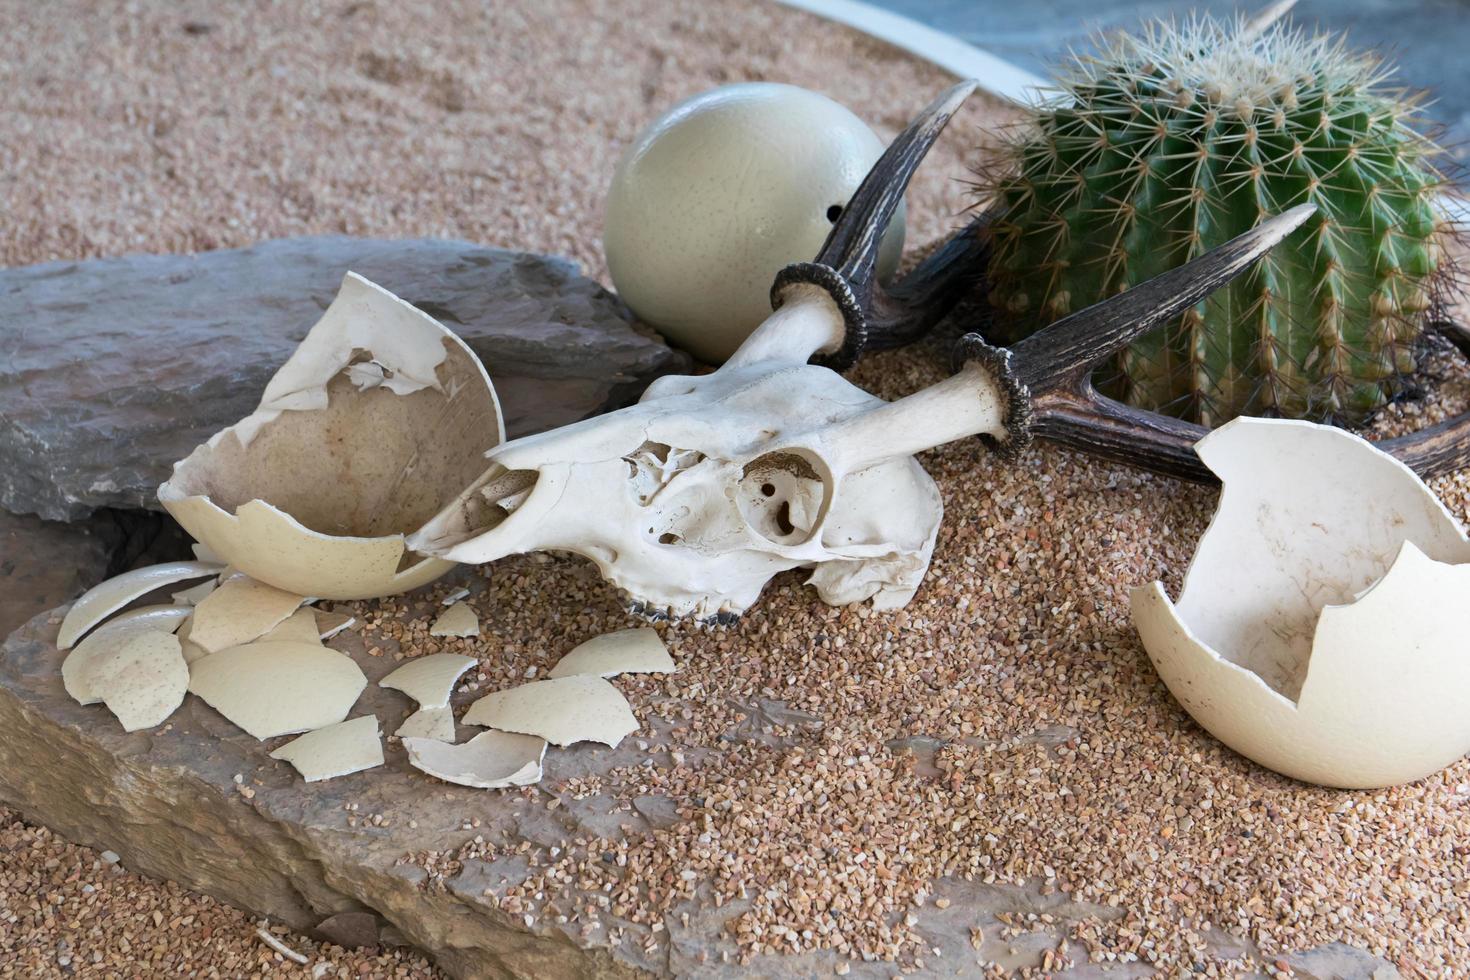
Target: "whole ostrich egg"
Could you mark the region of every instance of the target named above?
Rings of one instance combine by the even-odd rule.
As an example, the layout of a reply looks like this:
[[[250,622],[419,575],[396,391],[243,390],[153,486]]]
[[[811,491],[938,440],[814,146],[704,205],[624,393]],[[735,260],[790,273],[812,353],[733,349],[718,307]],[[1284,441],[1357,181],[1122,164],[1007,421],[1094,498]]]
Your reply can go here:
[[[741,83],[717,88],[681,102],[647,127],[624,153],[614,174],[605,211],[604,248],[615,289],[638,317],[702,360],[720,363],[771,313],[769,291],[776,273],[788,263],[812,260],[838,216],[885,147],[872,130],[847,108],[820,94],[784,83]],[[891,276],[904,245],[904,212],[900,207],[881,243],[879,275]]]

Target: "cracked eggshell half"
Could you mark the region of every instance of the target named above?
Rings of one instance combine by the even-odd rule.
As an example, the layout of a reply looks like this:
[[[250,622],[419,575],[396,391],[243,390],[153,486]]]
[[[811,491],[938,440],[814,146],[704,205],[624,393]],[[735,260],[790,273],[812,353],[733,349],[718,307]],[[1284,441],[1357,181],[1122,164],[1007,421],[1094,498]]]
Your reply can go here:
[[[379,681],[380,687],[398,690],[414,700],[421,707],[441,707],[447,705],[455,683],[463,673],[478,662],[475,658],[456,654],[440,653],[414,658],[396,669]]]
[[[255,413],[219,433],[179,463],[159,490],[160,503],[201,543],[247,575],[286,591],[330,599],[362,599],[404,592],[434,580],[453,567],[451,562],[407,552],[403,540],[481,475],[484,453],[504,441],[503,421],[491,380],[469,347],[431,317],[356,274],[348,273],[335,300],[270,382]]]
[[[625,673],[671,673],[677,670],[665,645],[655,629],[642,627],[617,631],[592,638],[575,647],[560,659],[548,676],[552,678],[579,675],[588,675],[606,678]]]
[[[196,562],[173,562],[138,568],[106,580],[88,590],[75,602],[64,617],[58,632],[57,647],[63,650],[69,649],[86,633],[122,607],[154,590],[177,582],[214,575],[222,569],[216,563]]]
[[[352,658],[317,644],[282,641],[256,641],[206,656],[190,665],[189,690],[258,740],[313,730],[343,721],[366,685],[366,678]]]
[[[66,692],[82,705],[99,703],[103,698],[92,686],[90,668],[96,660],[117,650],[139,635],[152,632],[174,634],[191,614],[190,607],[179,605],[152,605],[128,611],[112,618],[84,638],[67,656],[62,664],[62,680]]]
[[[583,741],[593,741],[614,747],[627,735],[638,729],[638,723],[625,697],[605,679],[583,675],[537,681],[487,695],[471,705],[463,719],[466,724],[537,736],[560,747]]]
[[[1470,550],[1463,530],[1428,488],[1404,464],[1344,430],[1297,421],[1240,418],[1200,440],[1197,452],[1224,483],[1219,508],[1191,563],[1178,604],[1170,602],[1160,582],[1137,589],[1132,595],[1133,618],[1154,666],[1176,699],[1202,727],[1241,754],[1273,770],[1304,781],[1345,788],[1374,788],[1417,780],[1451,763],[1470,749]]]
[[[288,762],[310,783],[363,771],[384,764],[384,757],[376,715],[365,715],[311,731],[281,746],[269,754],[271,758]]]
[[[412,765],[424,772],[447,782],[479,788],[497,788],[528,785],[539,781],[542,776],[542,765],[547,741],[538,737],[493,730],[484,732],[458,746],[427,738],[404,737],[402,741]]]

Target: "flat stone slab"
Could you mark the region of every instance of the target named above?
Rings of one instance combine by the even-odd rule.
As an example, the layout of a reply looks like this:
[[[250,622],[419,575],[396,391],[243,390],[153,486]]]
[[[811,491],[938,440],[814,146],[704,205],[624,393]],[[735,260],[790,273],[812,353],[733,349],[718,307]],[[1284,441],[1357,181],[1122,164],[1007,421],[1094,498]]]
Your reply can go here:
[[[145,255],[0,269],[0,508],[55,520],[75,519],[101,507],[156,509],[155,491],[174,463],[215,432],[253,411],[267,381],[326,308],[346,271],[356,271],[423,309],[460,335],[484,362],[500,397],[511,437],[576,421],[634,400],[650,380],[688,365],[687,357],[635,329],[622,303],[566,260],[441,239],[384,240],[343,237],[308,237],[267,241],[249,248],[188,255]]]
[[[62,691],[56,633],[60,610],[33,618],[0,647],[0,799],[73,841],[118,853],[125,867],[170,880],[333,941],[406,942],[418,946],[455,978],[685,976],[720,978],[832,976],[885,979],[899,972],[897,963],[852,961],[831,952],[757,956],[743,964],[728,927],[750,904],[743,899],[713,903],[706,887],[673,906],[656,927],[621,919],[598,883],[569,879],[526,902],[502,897],[562,854],[595,840],[632,848],[672,826],[699,821],[702,802],[660,793],[656,778],[644,795],[622,800],[598,786],[613,771],[662,766],[698,719],[699,704],[658,694],[633,699],[644,726],[614,750],[592,744],[548,751],[543,782],[520,790],[488,791],[451,786],[412,770],[400,745],[387,743],[385,767],[308,785],[287,765],[266,756],[283,738],[257,743],[192,695],[163,727],[126,735],[103,706],[79,706]],[[933,883],[929,901],[911,911],[927,951],[924,966],[902,970],[908,976],[951,976],[989,962],[1011,970],[1052,968],[1051,955],[1078,922],[1120,919],[1126,910],[1078,902],[1039,883],[1023,886],[944,878]],[[741,706],[743,720],[719,738],[735,752],[742,743],[784,746],[821,729],[824,722],[774,699]],[[330,643],[360,664],[371,681],[351,715],[375,713],[389,733],[414,709],[408,699],[375,683],[400,664],[388,651],[372,657],[355,628]],[[1393,966],[1366,953],[1336,944],[1285,958],[1302,976],[1385,980],[1399,976]],[[1148,976],[1151,970],[1141,963],[1093,964],[1082,953],[1069,970],[1057,965],[1051,975],[1077,978]],[[1221,932],[1209,945],[1227,959],[1255,947]],[[407,599],[410,616],[425,620],[437,607],[423,597]],[[602,875],[615,882],[626,873],[607,851]],[[459,707],[483,692],[463,692],[454,698]],[[705,750],[684,747],[696,766]],[[463,571],[444,588],[474,579]],[[477,730],[460,727],[460,742]]]

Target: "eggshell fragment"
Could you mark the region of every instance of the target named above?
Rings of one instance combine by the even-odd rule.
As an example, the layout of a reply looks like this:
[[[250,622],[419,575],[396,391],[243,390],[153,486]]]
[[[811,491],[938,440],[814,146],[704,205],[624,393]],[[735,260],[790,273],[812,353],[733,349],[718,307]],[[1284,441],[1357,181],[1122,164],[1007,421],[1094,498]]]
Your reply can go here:
[[[441,707],[448,704],[455,683],[463,673],[478,662],[475,658],[454,654],[440,653],[414,658],[390,673],[379,682],[379,686],[400,691],[414,700],[422,707]]]
[[[316,610],[316,615],[319,631],[319,639],[325,642],[356,623],[355,617],[346,614]]]
[[[411,765],[446,782],[480,788],[497,788],[528,785],[539,781],[542,775],[542,762],[547,742],[540,738],[491,730],[482,733],[458,746],[431,739],[410,737],[402,739]]]
[[[67,612],[58,631],[57,644],[59,649],[70,649],[79,638],[114,612],[151,591],[177,582],[216,574],[221,568],[216,564],[201,562],[171,562],[132,570],[98,584],[82,595]]]
[[[159,490],[160,503],[199,541],[253,578],[289,592],[334,599],[361,599],[399,593],[431,582],[454,566],[448,561],[406,553],[404,537],[436,514],[481,474],[484,453],[504,440],[503,421],[492,385],[479,361],[464,343],[426,314],[356,274],[348,273],[335,300],[267,386],[256,412],[211,438],[180,463]]]
[[[93,659],[85,672],[86,682],[129,732],[152,728],[166,720],[182,703],[188,687],[189,671],[182,656],[178,639],[168,631],[152,630],[133,636],[124,644]]]
[[[112,618],[84,638],[67,656],[62,665],[62,680],[67,693],[81,704],[85,705],[100,702],[103,697],[93,689],[90,680],[90,667],[97,658],[119,649],[136,636],[151,632],[174,633],[190,615],[189,607],[173,605],[152,605],[128,611]]]
[[[199,584],[172,594],[171,597],[176,604],[194,606],[216,589],[218,582],[214,579],[208,579]]]
[[[365,715],[311,731],[283,745],[270,753],[271,758],[289,762],[309,783],[362,771],[382,765],[384,758],[377,717]]]
[[[307,608],[300,608],[267,632],[258,638],[263,641],[284,640],[296,642],[320,644],[322,638],[314,610]]]
[[[594,741],[615,747],[623,737],[638,729],[638,724],[625,697],[609,682],[599,677],[571,676],[534,682],[487,695],[472,704],[463,719],[463,723],[538,736],[561,747],[582,741]]]
[[[366,685],[366,677],[350,657],[315,644],[280,641],[258,641],[212,653],[190,665],[189,689],[226,717],[258,740],[312,730],[343,721]]]
[[[1171,692],[1200,725],[1237,751],[1264,766],[1305,781],[1350,788],[1378,787],[1413,781],[1449,764],[1470,749],[1470,648],[1470,565],[1470,540],[1433,494],[1405,465],[1344,430],[1294,421],[1239,419],[1208,435],[1197,447],[1201,457],[1225,482],[1218,512],[1199,545],[1178,603],[1172,605],[1159,582],[1133,591],[1133,617],[1151,659]]]
[[[612,632],[587,640],[563,656],[547,676],[554,678],[577,675],[599,676],[605,678],[624,673],[671,673],[677,670],[662,640],[655,629],[644,627]]]
[[[260,638],[288,618],[306,601],[305,597],[276,588],[241,574],[226,581],[195,607],[189,638],[206,651],[215,652]]]
[[[398,738],[424,738],[451,743],[455,740],[455,725],[452,707],[446,706],[421,708],[408,716],[394,733]]]
[[[432,625],[430,631],[431,636],[470,637],[479,635],[479,624],[478,617],[470,607],[457,601],[440,615]]]

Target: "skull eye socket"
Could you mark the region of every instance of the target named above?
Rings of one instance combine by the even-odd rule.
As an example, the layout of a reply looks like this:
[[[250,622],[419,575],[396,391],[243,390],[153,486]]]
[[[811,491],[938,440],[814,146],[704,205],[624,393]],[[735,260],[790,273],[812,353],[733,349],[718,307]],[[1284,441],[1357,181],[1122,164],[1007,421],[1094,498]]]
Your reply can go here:
[[[737,492],[738,505],[747,525],[758,534],[778,544],[795,545],[810,539],[818,526],[828,497],[827,483],[810,460],[794,452],[776,452],[757,458],[744,468]]]

